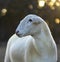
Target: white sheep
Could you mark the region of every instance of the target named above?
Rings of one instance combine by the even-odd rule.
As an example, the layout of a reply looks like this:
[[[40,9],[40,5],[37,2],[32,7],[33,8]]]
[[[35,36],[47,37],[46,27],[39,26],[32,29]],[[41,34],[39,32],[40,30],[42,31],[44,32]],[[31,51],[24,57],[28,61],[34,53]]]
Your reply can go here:
[[[5,53],[5,58],[4,62],[57,62],[57,47],[55,42],[52,36],[49,28],[45,21],[40,17],[36,15],[30,14],[28,15],[23,19],[22,20],[19,24],[16,30],[16,34],[13,35],[9,40],[7,44],[6,55]]]

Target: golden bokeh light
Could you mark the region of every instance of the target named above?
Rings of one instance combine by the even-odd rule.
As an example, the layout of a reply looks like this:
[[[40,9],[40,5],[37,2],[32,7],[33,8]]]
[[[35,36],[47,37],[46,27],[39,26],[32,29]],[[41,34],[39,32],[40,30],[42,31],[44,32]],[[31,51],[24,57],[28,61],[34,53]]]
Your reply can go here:
[[[53,10],[55,10],[55,7],[53,6],[49,7]]]
[[[38,0],[38,3],[39,7],[44,7],[45,3],[45,1],[43,0]]]
[[[51,0],[51,2],[55,3],[57,1],[55,0]]]
[[[57,5],[55,6],[60,6],[60,3],[58,2],[54,3]]]
[[[4,8],[4,9],[1,10],[1,14],[2,16],[6,15],[7,11],[8,10]]]
[[[56,7],[55,6],[59,7],[60,5],[60,0],[38,0],[38,7],[40,8],[45,6],[46,3],[52,10],[55,10]]]
[[[49,2],[48,4],[49,6],[53,6],[55,4],[53,2]]]
[[[55,21],[56,24],[59,24],[60,23],[60,19],[58,18],[56,18]]]
[[[33,9],[33,5],[31,4],[27,7],[29,7],[29,9]]]
[[[59,1],[60,3],[60,0],[58,0]]]

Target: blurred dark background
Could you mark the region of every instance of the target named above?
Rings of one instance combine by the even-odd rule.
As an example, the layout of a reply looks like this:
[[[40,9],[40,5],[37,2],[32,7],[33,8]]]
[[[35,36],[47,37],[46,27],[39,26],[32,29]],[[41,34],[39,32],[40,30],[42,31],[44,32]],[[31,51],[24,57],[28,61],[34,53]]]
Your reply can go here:
[[[34,14],[38,15],[44,19],[47,23],[49,26],[53,36],[58,47],[59,49],[60,39],[60,0],[0,0],[0,47],[1,45],[0,53],[0,57],[2,55],[0,62],[2,62],[4,57],[5,50],[6,46],[6,44],[8,40],[15,32],[15,30],[21,19],[23,19],[26,15],[30,14]],[[60,53],[60,50],[58,49],[59,50],[58,53]],[[4,55],[1,54],[2,52],[3,54]]]

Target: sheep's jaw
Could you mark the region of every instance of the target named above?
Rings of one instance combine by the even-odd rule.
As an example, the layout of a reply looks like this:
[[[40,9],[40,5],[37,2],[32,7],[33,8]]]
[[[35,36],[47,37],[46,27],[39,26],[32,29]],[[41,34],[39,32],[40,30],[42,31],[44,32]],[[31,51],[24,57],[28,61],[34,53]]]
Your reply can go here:
[[[21,34],[18,34],[15,32],[18,37],[24,37],[30,35],[30,34],[25,35]],[[32,34],[31,36],[33,36]]]

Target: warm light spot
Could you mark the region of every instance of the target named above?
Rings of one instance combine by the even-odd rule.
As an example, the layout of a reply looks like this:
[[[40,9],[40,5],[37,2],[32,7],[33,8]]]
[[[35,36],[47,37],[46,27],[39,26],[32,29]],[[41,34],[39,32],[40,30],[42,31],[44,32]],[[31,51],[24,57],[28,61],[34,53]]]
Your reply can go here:
[[[29,7],[29,9],[33,9],[33,5],[31,4],[27,7]]]
[[[58,0],[59,1],[60,3],[60,0]]]
[[[6,15],[7,11],[7,9],[3,9],[2,8],[1,13],[2,16]]]
[[[60,23],[60,19],[58,18],[56,18],[55,21],[55,23],[59,24]]]
[[[38,3],[39,7],[44,7],[45,3],[45,1],[43,0],[38,0]]]
[[[7,11],[7,9],[2,9],[1,11],[2,13],[6,13]]]
[[[58,2],[54,3],[57,5],[55,6],[60,6],[60,3]]]
[[[55,3],[57,1],[55,0],[51,0],[51,2]]]
[[[55,7],[53,6],[49,7],[53,10],[55,10]]]
[[[52,6],[55,4],[53,2],[48,2],[50,3],[47,5]]]
[[[48,4],[53,11],[55,9],[54,4],[52,1],[48,3]]]

